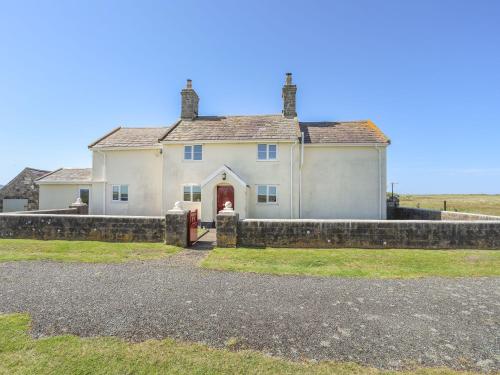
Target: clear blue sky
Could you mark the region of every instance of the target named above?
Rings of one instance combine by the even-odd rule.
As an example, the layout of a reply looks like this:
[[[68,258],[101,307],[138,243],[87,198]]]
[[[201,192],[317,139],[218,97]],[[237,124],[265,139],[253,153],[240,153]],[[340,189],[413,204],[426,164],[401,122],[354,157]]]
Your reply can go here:
[[[301,120],[337,120],[372,119],[392,140],[388,155],[389,181],[397,181],[399,191],[410,193],[500,193],[500,0],[341,1],[162,1],[0,1],[0,184],[4,184],[26,166],[47,169],[92,165],[87,144],[118,125],[133,126],[170,125],[180,114],[180,90],[190,77],[200,97],[200,114],[244,114],[279,113],[281,109],[281,89],[285,72],[291,71],[298,86],[298,113]]]

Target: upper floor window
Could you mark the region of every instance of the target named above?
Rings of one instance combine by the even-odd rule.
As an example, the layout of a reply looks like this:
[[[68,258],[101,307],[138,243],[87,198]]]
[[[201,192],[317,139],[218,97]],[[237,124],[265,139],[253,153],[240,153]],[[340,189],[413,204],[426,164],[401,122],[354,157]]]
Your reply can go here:
[[[184,160],[202,160],[202,145],[185,145],[184,148]]]
[[[112,185],[112,200],[115,201],[128,201],[128,185]]]
[[[197,202],[201,202],[201,186],[199,185],[185,185],[183,189],[183,201]]]
[[[258,144],[258,160],[277,160],[277,145],[275,144]]]
[[[277,203],[277,187],[274,185],[258,185],[257,188],[257,202],[260,203],[273,203],[271,204]]]

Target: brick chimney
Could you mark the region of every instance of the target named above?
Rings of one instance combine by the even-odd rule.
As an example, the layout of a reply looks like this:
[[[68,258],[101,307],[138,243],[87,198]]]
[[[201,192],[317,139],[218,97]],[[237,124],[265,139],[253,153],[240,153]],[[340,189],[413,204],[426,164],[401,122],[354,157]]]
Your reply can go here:
[[[198,115],[198,109],[199,97],[195,91],[192,87],[192,79],[187,79],[186,89],[185,87],[181,92],[182,100],[181,115],[181,119],[187,119],[194,120]]]
[[[297,89],[296,85],[292,84],[292,73],[286,73],[286,79],[285,84],[282,89],[283,107],[283,116],[287,118],[293,118],[297,116],[296,109],[296,93]]]

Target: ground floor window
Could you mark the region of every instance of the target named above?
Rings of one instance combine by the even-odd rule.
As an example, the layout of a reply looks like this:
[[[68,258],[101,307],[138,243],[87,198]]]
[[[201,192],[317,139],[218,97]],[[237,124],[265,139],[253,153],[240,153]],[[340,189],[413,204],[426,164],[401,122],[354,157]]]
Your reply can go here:
[[[115,201],[128,201],[128,185],[112,185],[112,200]]]
[[[183,188],[183,201],[197,202],[201,202],[201,186],[199,185],[185,185]]]
[[[257,202],[260,203],[276,203],[277,201],[277,187],[274,185],[258,185],[257,188]]]
[[[80,188],[79,191],[79,196],[82,202],[88,205],[89,203],[89,189],[84,188]]]

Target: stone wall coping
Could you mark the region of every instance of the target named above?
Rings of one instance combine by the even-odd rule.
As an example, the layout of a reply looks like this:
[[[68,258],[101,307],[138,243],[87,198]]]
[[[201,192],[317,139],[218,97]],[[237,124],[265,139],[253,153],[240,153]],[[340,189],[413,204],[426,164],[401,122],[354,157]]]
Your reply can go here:
[[[430,212],[438,214],[438,213],[445,214],[451,214],[459,216],[462,215],[472,217],[484,217],[492,219],[496,219],[500,221],[500,216],[491,215],[483,214],[472,213],[456,211],[447,211],[431,209],[413,207],[401,206],[396,207],[400,209],[419,211],[420,212]]]
[[[241,219],[240,222],[268,222],[273,223],[277,222],[286,223],[344,223],[383,223],[387,224],[396,223],[394,224],[403,223],[425,223],[438,225],[451,224],[473,224],[477,223],[484,224],[500,224],[500,217],[499,220],[478,220],[474,221],[468,220],[384,220],[362,219],[350,220],[352,219]]]
[[[165,216],[137,216],[115,215],[84,215],[62,214],[29,214],[7,213],[0,213],[0,217],[4,216],[8,216],[10,217],[14,216],[26,218],[31,216],[39,218],[41,217],[60,218],[66,218],[64,217],[73,218],[86,219],[97,218],[130,219],[165,219]]]
[[[184,215],[188,213],[190,211],[188,210],[184,210],[172,209],[167,211],[167,215]]]

